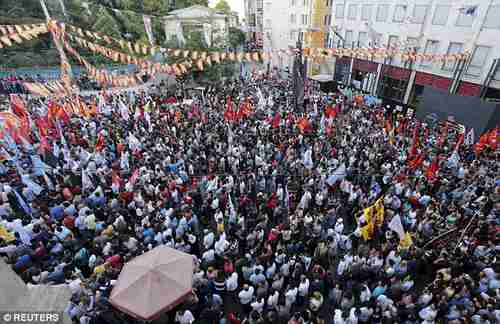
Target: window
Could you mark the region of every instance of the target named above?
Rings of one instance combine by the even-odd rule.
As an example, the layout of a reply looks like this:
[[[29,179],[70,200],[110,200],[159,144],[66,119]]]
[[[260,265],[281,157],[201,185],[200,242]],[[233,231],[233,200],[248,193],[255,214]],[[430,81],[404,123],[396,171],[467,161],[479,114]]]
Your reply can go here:
[[[340,4],[336,5],[335,13],[335,17],[340,19],[343,18],[344,18],[344,14],[345,6],[344,4]]]
[[[301,19],[302,25],[307,25],[308,23],[308,16],[307,14],[303,14],[302,17],[302,21]]]
[[[296,33],[295,31],[291,31],[289,37],[290,37],[290,41],[294,41],[298,40],[296,38]]]
[[[367,21],[371,20],[372,10],[373,5],[363,5],[362,10],[362,20]]]
[[[354,39],[353,31],[349,30],[347,30],[345,36],[345,40],[344,47],[348,47],[348,48],[352,47]]]
[[[351,20],[356,20],[357,10],[357,5],[355,4],[350,4],[348,8],[348,19]]]
[[[269,2],[268,1],[265,5],[265,10],[269,12],[271,9],[271,5],[273,5]]]
[[[377,10],[376,21],[379,22],[383,22],[387,21],[389,8],[389,5],[385,4],[382,4],[378,6]]]
[[[500,28],[500,5],[493,5],[489,7],[483,26],[485,28]]]
[[[272,23],[271,24],[271,19],[266,19],[265,22],[265,26],[266,28],[270,28]]]
[[[263,25],[263,19],[262,15],[257,15],[257,26],[258,26],[262,27]]]
[[[462,43],[452,42],[451,42],[448,48],[447,55],[455,54],[463,52],[462,51],[463,45]],[[442,69],[446,71],[452,71],[455,66],[456,61],[448,61],[444,63]]]
[[[412,17],[411,22],[417,24],[423,24],[427,14],[428,6],[426,5],[416,5],[414,8]]]
[[[407,6],[405,5],[397,5],[394,11],[393,22],[403,22],[404,18],[405,18]]]
[[[325,3],[326,7],[331,7],[333,4],[333,0],[326,0]]]
[[[490,47],[482,46],[476,46],[470,63],[467,70],[467,75],[479,77],[481,74],[482,70],[485,65],[491,48]]]
[[[438,53],[439,41],[431,40],[427,40],[424,53],[426,55],[430,55]],[[432,60],[424,60],[426,61],[422,61],[421,65],[424,66],[430,66],[432,62]]]
[[[464,12],[459,12],[456,23],[456,26],[465,27],[471,27],[473,23],[475,16],[474,14],[467,14]]]
[[[414,37],[408,37],[407,40],[407,47],[408,49],[413,51],[414,49],[417,53],[418,52],[419,46],[419,39]]]
[[[330,15],[325,15],[324,18],[324,25],[326,26],[330,26],[331,24],[331,20],[332,16]]]
[[[367,32],[359,32],[358,42],[360,47],[364,47],[369,45],[368,42],[368,36]]]
[[[399,46],[398,41],[399,41],[399,37],[397,36],[391,35],[390,37],[389,35],[388,43],[389,47],[393,48],[397,48]]]
[[[446,25],[451,7],[450,5],[437,5],[435,9],[433,18],[432,23],[434,25]]]
[[[303,6],[307,6],[308,4],[308,0],[303,0]]]
[[[295,24],[296,22],[296,16],[295,14],[291,14],[290,17],[290,22],[291,24]]]
[[[291,0],[291,5],[292,7],[296,5],[296,0]]]

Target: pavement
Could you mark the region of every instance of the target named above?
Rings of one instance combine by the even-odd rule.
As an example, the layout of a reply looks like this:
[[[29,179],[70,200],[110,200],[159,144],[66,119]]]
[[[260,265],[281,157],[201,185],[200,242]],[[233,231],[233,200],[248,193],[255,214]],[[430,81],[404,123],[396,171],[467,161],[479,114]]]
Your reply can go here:
[[[26,285],[18,275],[11,269],[10,265],[6,264],[4,260],[0,259],[0,312],[29,312],[33,313],[40,312],[56,312],[61,315],[67,306],[71,297],[71,293],[67,285],[58,285],[54,286],[44,285]],[[58,322],[58,324],[71,324],[71,321],[67,315],[63,315],[63,320]],[[0,318],[0,323],[3,323],[3,318]]]

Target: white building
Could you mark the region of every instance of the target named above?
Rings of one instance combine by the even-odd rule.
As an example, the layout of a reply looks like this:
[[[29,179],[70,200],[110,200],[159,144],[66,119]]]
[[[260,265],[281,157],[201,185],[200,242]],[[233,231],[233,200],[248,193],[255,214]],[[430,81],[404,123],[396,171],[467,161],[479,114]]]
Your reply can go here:
[[[210,42],[214,45],[224,46],[226,44],[228,37],[229,27],[234,27],[237,21],[232,13],[229,16],[210,8],[199,5],[195,5],[187,8],[171,11],[168,15],[164,17],[165,23],[165,31],[166,39],[170,40],[178,38],[181,30],[184,37],[188,37],[191,31],[200,31],[204,37],[208,37]]]
[[[262,48],[264,39],[263,30],[263,0],[244,0],[245,14],[245,18],[247,26],[247,41],[251,43],[258,49]]]
[[[453,54],[468,51],[473,54],[471,60],[462,68],[453,62],[415,62],[411,68],[410,85],[416,76],[418,80],[429,74],[438,79],[442,89],[452,85],[455,80],[461,80],[454,92],[464,92],[474,96],[482,84],[491,88],[500,88],[500,69],[494,69],[495,59],[500,58],[500,0],[477,0],[473,1],[437,0],[348,0],[340,1],[334,0],[332,8],[332,25],[345,41],[341,41],[339,37],[334,36],[331,43],[335,47],[339,46],[352,47],[376,45],[383,46],[398,44],[402,48],[409,46],[424,54]],[[403,101],[411,101],[411,84]],[[389,65],[403,66],[403,62],[392,60]],[[350,79],[355,76],[351,72]],[[487,81],[492,77],[491,83]]]

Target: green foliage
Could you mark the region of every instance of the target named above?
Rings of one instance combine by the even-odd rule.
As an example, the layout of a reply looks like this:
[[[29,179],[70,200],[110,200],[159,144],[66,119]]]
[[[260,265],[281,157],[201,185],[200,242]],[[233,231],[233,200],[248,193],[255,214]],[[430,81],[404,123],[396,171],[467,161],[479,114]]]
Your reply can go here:
[[[230,27],[229,30],[229,43],[232,48],[236,48],[244,44],[246,39],[245,35],[240,29],[232,27]]]
[[[231,12],[231,10],[230,6],[227,2],[226,0],[219,0],[217,4],[215,5],[214,9],[222,12],[227,13]]]
[[[175,1],[176,7],[175,9],[180,9],[189,7],[195,5],[200,5],[208,7],[208,0],[177,0]]]

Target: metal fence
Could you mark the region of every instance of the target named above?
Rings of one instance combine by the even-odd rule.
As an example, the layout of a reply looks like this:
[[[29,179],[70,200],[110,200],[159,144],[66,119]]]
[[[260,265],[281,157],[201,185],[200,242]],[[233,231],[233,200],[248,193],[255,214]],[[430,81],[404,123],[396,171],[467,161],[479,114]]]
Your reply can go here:
[[[26,77],[30,77],[34,78],[38,76],[48,80],[60,78],[60,67],[49,67],[45,68],[28,68],[6,69],[0,69],[0,78],[4,78],[10,76]],[[136,66],[134,65],[114,65],[110,66],[104,67],[108,71],[117,73],[118,74],[125,73],[129,73],[135,70]],[[75,76],[77,76],[85,72],[85,68],[76,66],[71,68]]]

